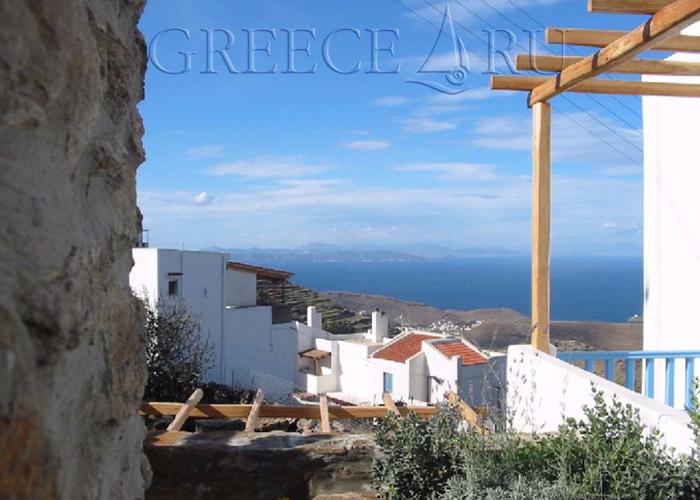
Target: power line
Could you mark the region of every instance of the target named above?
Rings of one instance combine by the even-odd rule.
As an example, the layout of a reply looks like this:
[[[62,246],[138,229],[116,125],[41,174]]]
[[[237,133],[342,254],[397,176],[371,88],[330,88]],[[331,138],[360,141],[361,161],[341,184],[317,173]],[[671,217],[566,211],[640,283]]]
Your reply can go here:
[[[636,126],[632,124],[623,117],[607,106],[599,99],[589,94],[585,94],[586,97],[606,110],[626,125],[636,130]],[[527,29],[512,19],[504,13],[484,0],[479,0],[495,12],[522,31],[528,31]],[[463,4],[461,0],[455,0],[458,5],[479,19],[487,25],[493,30],[497,30],[498,28],[488,21]],[[515,40],[517,46],[527,54],[530,50],[524,46]],[[549,46],[544,45],[545,49],[553,55],[557,55]]]
[[[559,110],[564,115],[571,121],[596,137],[602,142],[626,158],[636,163],[639,161],[634,159],[628,155],[597,134],[591,131],[574,118],[568,115],[565,111]],[[641,152],[642,150],[636,145],[620,134],[612,127],[599,119],[589,112],[581,109],[596,120],[603,126],[615,134]],[[397,0],[402,7],[425,22],[441,30],[441,28],[421,14],[409,7],[401,0]],[[457,21],[452,21],[483,43],[488,44],[485,40],[461,23]],[[440,14],[440,9],[427,0],[422,0],[425,4],[429,6]],[[477,53],[473,53],[484,62],[488,62]],[[495,29],[488,21],[484,21],[490,26]],[[567,96],[567,102],[573,103]],[[471,11],[471,9],[466,8],[466,10]],[[600,105],[609,111],[609,109]],[[481,16],[476,16],[482,19]],[[458,1],[460,5],[464,6]],[[537,21],[538,24],[542,24]]]

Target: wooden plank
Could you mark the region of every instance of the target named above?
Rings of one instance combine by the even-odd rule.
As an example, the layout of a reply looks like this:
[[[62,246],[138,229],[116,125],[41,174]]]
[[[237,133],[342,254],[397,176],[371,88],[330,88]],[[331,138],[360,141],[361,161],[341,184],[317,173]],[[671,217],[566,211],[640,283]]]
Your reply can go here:
[[[551,105],[546,102],[537,102],[533,107],[533,142],[532,146],[533,168],[532,231],[532,279],[531,283],[532,311],[532,347],[548,354],[550,343],[549,335],[550,317],[550,248],[551,172]]]
[[[327,395],[320,395],[320,402],[319,406],[321,419],[321,431],[325,433],[331,432],[329,412],[328,399]]]
[[[195,407],[190,414],[191,418],[213,419],[234,418],[247,418],[252,408],[250,404],[206,404]],[[321,419],[319,407],[314,405],[302,406],[268,405],[262,404],[258,418],[294,418]],[[329,406],[329,419],[347,419],[380,418],[386,416],[389,410],[383,406]],[[176,415],[182,405],[181,403],[161,402],[150,402],[142,405],[140,414],[151,416],[159,416]],[[399,414],[404,415],[410,412],[416,413],[420,418],[430,418],[435,412],[435,407],[415,406],[398,407]]]
[[[458,408],[462,417],[471,425],[481,432],[486,433],[487,431],[483,428],[481,415],[478,413],[465,402],[454,392],[448,391],[446,394],[448,403]]]
[[[670,4],[674,0],[588,0],[588,8],[589,12],[599,12],[633,14],[652,14],[664,7]]]
[[[700,63],[696,62],[674,61],[664,60],[636,59],[612,68],[608,73],[669,75],[682,76],[700,76]],[[516,66],[518,70],[536,71],[557,72],[582,60],[584,57],[570,56],[532,55],[522,54],[516,56]]]
[[[615,42],[629,33],[625,31],[592,29],[560,28],[549,28],[545,30],[545,39],[547,43],[558,44],[583,46],[603,48]],[[696,52],[700,51],[700,37],[687,35],[676,34],[652,47],[648,47],[642,50],[666,51],[677,52]]]
[[[681,30],[700,19],[700,0],[677,0],[658,11],[648,20],[629,33],[611,43],[596,53],[570,66],[531,91],[529,99],[530,105],[540,102],[544,102],[578,84],[594,77],[618,65],[633,59],[637,55],[646,50],[654,47],[666,40],[678,34]]]
[[[203,396],[203,390],[198,388],[190,396],[187,400],[178,410],[174,419],[167,428],[168,431],[179,431],[182,427],[190,415],[192,411],[201,400]]]
[[[391,396],[388,392],[384,392],[383,397],[384,404],[389,412],[393,413],[399,416],[401,416],[401,415],[394,402]]]
[[[263,391],[259,388],[256,393],[252,407],[249,414],[247,418],[245,430],[247,432],[254,432],[257,422],[264,397]]]
[[[582,93],[631,95],[691,97],[700,97],[700,84],[687,84],[659,82],[624,81],[610,80],[591,80],[581,82],[567,92]],[[493,76],[490,87],[495,90],[510,90],[531,91],[549,80],[545,77],[517,76]]]

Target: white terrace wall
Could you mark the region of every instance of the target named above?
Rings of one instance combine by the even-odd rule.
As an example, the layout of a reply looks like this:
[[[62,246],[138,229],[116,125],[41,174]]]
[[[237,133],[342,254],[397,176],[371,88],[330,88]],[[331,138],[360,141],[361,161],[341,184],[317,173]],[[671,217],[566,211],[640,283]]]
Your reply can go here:
[[[551,356],[542,353],[527,345],[509,346],[508,352],[507,395],[507,406],[514,430],[518,432],[532,433],[555,432],[566,418],[584,419],[583,408],[593,403],[591,384],[601,391],[609,402],[615,395],[622,404],[629,404],[639,410],[642,421],[650,428],[657,428],[663,432],[664,443],[683,453],[690,453],[693,445],[693,435],[688,426],[690,420],[686,412],[669,407]]]
[[[265,306],[251,307],[227,308],[225,312],[225,330],[224,383],[251,389],[261,388],[266,394],[266,399],[283,400],[296,388],[298,365],[297,336],[292,323],[278,324],[272,325],[271,307]]]
[[[642,97],[644,135],[644,267],[645,287],[644,310],[644,350],[700,350],[700,336],[697,331],[698,298],[700,294],[700,197],[698,193],[700,179],[700,98],[658,97]],[[700,83],[700,77],[645,76],[644,81],[667,81],[685,83]],[[670,60],[700,61],[700,54],[683,54],[671,55]],[[663,377],[657,375],[655,391],[659,398],[664,394]],[[682,32],[688,35],[700,35],[700,22]],[[683,380],[682,363],[677,363],[675,380]],[[674,400],[681,404],[684,400],[681,384],[676,384],[679,390]],[[663,365],[660,360],[655,366],[656,374],[663,374]]]

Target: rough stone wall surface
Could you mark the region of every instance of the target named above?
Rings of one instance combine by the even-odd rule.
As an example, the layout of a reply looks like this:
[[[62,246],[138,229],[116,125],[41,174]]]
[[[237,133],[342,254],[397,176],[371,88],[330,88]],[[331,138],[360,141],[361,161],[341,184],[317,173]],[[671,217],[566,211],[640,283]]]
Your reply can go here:
[[[0,0],[0,495],[4,498],[141,498],[151,473],[142,451],[143,425],[137,413],[145,378],[138,305],[129,292],[130,249],[137,230],[135,170],[145,157],[141,145],[142,125],[135,105],[142,99],[145,64],[144,42],[136,27],[145,0]]]

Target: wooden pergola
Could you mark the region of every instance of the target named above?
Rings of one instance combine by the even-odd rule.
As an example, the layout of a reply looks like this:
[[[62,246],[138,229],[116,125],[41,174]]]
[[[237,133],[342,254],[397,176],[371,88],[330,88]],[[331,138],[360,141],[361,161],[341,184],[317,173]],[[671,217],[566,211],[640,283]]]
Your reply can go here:
[[[551,99],[565,92],[597,93],[631,95],[700,97],[700,85],[683,83],[651,82],[620,80],[601,80],[595,78],[603,73],[672,75],[679,76],[700,76],[700,63],[635,58],[647,50],[682,52],[700,52],[700,37],[679,34],[683,29],[700,20],[700,0],[589,0],[588,9],[592,12],[639,14],[651,16],[631,32],[603,30],[552,28],[545,31],[546,43],[602,47],[598,52],[586,57],[561,57],[529,54],[518,56],[516,61],[518,70],[554,71],[556,75],[549,77],[521,76],[493,76],[491,84],[492,89],[529,91],[528,103],[533,113],[533,189],[532,224],[532,345],[537,349],[548,353],[550,348],[549,328],[550,322],[551,126]]]

